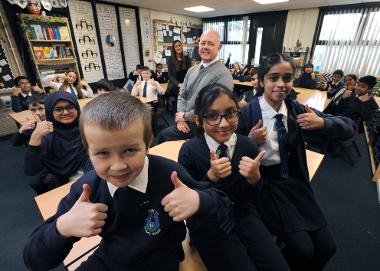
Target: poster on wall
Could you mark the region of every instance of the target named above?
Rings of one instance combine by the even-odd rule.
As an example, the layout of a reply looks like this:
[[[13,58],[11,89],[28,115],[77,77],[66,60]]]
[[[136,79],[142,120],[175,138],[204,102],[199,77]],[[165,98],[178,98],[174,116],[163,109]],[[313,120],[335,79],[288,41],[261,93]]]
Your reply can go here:
[[[3,46],[1,39],[0,41],[0,84],[1,82],[4,86],[2,87],[8,88],[13,87],[14,84],[13,79],[14,77],[10,66],[7,59]]]
[[[84,80],[90,83],[96,82],[104,77],[96,31],[93,13],[91,3],[82,1],[70,0],[68,3],[75,38],[77,46],[79,61],[84,76]]]
[[[100,4],[96,4],[97,17],[103,50],[103,56],[105,61],[107,76],[109,80],[124,79],[125,77],[123,68],[122,57],[120,49],[120,42],[118,32],[118,28],[116,12],[115,7],[110,5]]]
[[[124,8],[120,7],[119,10],[119,15],[121,24],[121,28],[125,61],[127,68],[128,73],[134,70],[136,65],[140,63],[139,46],[137,28],[136,15],[134,9]]]

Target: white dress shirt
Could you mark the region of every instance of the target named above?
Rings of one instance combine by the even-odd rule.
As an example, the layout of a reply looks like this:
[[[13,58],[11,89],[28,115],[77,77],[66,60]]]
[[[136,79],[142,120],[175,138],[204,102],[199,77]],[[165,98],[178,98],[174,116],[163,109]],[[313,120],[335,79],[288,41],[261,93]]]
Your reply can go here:
[[[147,187],[148,183],[148,174],[149,164],[149,160],[147,156],[145,156],[145,160],[143,169],[142,170],[135,180],[134,180],[127,186],[129,187],[140,192],[145,194],[146,192]],[[107,184],[111,197],[113,197],[115,193],[118,188],[109,182],[107,182]]]
[[[138,96],[143,97],[143,93],[144,85],[147,84],[146,93],[146,98],[155,99],[155,100],[158,99],[158,94],[163,95],[165,94],[165,90],[162,89],[160,85],[157,81],[155,81],[158,85],[159,86],[155,86],[150,82],[152,81],[141,81],[141,84],[138,86],[139,85],[135,84],[131,92],[131,95],[134,96]]]
[[[227,155],[230,160],[232,159],[234,152],[237,140],[237,137],[235,133],[233,133],[229,139],[229,140],[223,143],[227,146]],[[216,152],[217,148],[219,147],[220,143],[217,142],[211,137],[206,133],[204,133],[205,139],[208,146],[210,150]]]
[[[284,100],[282,103],[278,112],[275,111],[268,103],[264,96],[258,97],[262,115],[263,126],[267,128],[267,139],[265,143],[258,146],[261,151],[265,151],[265,154],[261,163],[262,165],[267,166],[275,165],[280,163],[280,158],[278,141],[277,136],[277,131],[275,127],[276,118],[274,117],[278,114],[283,114],[283,118],[282,120],[287,131],[288,131],[287,122],[287,118],[288,114],[286,106]]]
[[[60,82],[56,82],[54,81],[55,77],[54,73],[53,75],[49,75],[44,77],[41,79],[41,83],[43,86],[44,87],[50,87],[54,89],[56,91],[60,90],[62,83]],[[81,91],[84,97],[93,97],[93,91],[90,86],[86,86],[87,90],[83,88],[82,87]],[[70,86],[63,90],[69,93],[71,93]],[[75,87],[73,87],[75,94],[78,98],[78,93]]]

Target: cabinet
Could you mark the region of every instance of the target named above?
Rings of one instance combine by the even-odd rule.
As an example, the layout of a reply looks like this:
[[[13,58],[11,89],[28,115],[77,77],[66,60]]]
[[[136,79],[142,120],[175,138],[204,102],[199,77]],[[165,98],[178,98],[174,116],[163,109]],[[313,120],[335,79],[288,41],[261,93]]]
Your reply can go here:
[[[307,64],[309,49],[307,46],[305,51],[283,51],[283,55],[290,58],[294,63],[296,68],[296,73],[295,75],[297,79],[303,71],[303,67]]]
[[[18,14],[20,24],[26,44],[29,49],[30,56],[35,68],[36,77],[39,81],[43,77],[49,74],[65,72],[71,70],[78,72],[78,66],[68,20],[67,18],[63,17],[39,16],[27,14]]]

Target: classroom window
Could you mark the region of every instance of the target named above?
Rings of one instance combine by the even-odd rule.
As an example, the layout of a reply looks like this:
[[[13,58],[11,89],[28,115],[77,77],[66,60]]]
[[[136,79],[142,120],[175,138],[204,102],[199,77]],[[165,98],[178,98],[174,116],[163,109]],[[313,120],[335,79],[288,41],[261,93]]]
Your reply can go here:
[[[231,57],[230,64],[237,62],[245,64],[247,63],[249,44],[249,31],[250,21],[248,17],[242,17],[240,18],[216,19],[207,20],[203,22],[203,31],[207,30],[212,29],[216,31],[220,34],[221,38],[222,48],[219,52],[219,57],[225,61],[227,60],[229,53],[231,53]]]
[[[313,57],[315,70],[325,72],[332,72],[337,69],[342,69],[346,74],[353,73],[360,76],[369,75],[380,75],[380,7],[374,7],[372,8],[362,8],[328,11],[323,11],[321,23],[320,22],[318,37],[315,44]]]

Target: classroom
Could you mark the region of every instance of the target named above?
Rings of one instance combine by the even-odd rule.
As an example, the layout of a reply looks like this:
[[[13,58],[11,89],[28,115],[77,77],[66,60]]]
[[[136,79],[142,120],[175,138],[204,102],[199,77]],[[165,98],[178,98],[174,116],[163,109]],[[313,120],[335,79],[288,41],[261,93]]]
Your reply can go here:
[[[1,0],[0,5],[0,182],[0,201],[3,211],[0,227],[0,270],[104,270],[209,271],[249,270],[334,271],[380,271],[380,79],[380,0],[263,0],[215,1],[211,0],[174,2],[169,0]]]

